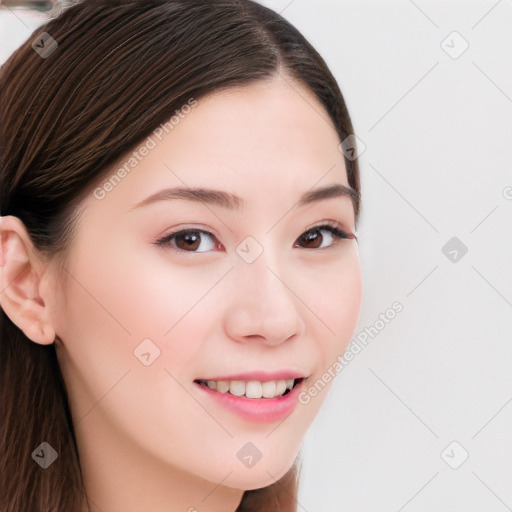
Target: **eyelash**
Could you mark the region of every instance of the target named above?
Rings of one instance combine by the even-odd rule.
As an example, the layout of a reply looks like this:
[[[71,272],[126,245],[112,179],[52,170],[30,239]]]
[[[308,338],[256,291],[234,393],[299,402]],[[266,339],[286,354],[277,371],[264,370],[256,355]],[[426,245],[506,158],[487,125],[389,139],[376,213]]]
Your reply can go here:
[[[183,253],[196,253],[211,252],[209,251],[188,251],[172,246],[170,242],[180,235],[200,233],[205,234],[215,239],[216,239],[215,235],[205,230],[194,228],[190,228],[177,231],[170,233],[159,239],[154,244],[161,247],[168,247],[172,250]],[[301,235],[300,235],[299,239],[310,232],[323,231],[328,231],[338,240],[329,246],[327,247],[317,249],[313,248],[312,250],[324,250],[332,247],[344,239],[354,239],[358,242],[358,238],[354,235],[350,235],[340,229],[335,225],[326,223],[321,225],[310,228]]]

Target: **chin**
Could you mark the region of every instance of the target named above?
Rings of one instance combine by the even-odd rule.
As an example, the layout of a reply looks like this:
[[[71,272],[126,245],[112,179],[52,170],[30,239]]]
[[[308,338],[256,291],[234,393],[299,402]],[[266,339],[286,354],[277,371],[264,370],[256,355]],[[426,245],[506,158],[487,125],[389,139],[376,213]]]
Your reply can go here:
[[[284,476],[290,469],[294,463],[297,453],[295,453],[284,462],[280,460],[267,461],[265,464],[262,459],[251,468],[236,468],[224,482],[225,485],[246,491],[263,488],[273,484]]]

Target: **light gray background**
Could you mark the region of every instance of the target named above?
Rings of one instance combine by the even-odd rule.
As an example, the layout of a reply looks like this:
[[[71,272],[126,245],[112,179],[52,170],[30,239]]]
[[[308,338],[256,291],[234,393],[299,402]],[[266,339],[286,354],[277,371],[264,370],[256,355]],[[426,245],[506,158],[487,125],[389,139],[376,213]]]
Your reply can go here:
[[[355,337],[371,327],[398,300],[404,310],[369,339],[368,344],[342,371],[304,442],[299,509],[304,512],[432,512],[501,512],[512,509],[512,5],[512,0],[447,1],[425,0],[320,1],[304,0],[262,0],[296,25],[324,57],[340,84],[352,116],[355,132],[366,148],[360,158],[364,210],[358,227],[364,286],[363,308]],[[1,62],[42,22],[38,14],[0,11]],[[441,250],[455,236],[468,248],[467,254],[453,263]],[[462,458],[467,451],[469,458],[456,469]],[[459,56],[466,43],[470,46]]]

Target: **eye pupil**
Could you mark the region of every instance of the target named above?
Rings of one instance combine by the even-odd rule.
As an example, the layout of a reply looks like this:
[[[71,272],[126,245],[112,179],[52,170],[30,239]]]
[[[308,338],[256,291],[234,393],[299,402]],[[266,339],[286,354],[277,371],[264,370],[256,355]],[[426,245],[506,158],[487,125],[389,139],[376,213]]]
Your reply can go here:
[[[177,243],[181,240],[185,240],[184,248],[187,249],[196,249],[197,247],[197,243],[200,239],[200,237],[193,233],[184,233],[181,235],[176,237],[176,245],[178,246],[181,244]]]
[[[310,231],[304,235],[304,239],[306,243],[313,242],[313,243],[317,241],[318,240],[320,240],[320,245],[321,244],[322,238],[319,234],[319,230],[315,231]],[[316,248],[319,244],[316,244],[315,246]]]

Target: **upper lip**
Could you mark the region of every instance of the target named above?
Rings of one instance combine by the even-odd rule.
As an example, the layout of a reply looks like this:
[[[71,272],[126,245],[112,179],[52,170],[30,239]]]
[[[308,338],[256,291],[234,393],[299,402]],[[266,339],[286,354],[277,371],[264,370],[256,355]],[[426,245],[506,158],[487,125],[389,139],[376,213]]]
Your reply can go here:
[[[216,381],[231,381],[235,380],[246,381],[257,381],[262,382],[284,380],[306,378],[305,374],[299,372],[295,370],[280,370],[272,372],[264,371],[254,371],[250,372],[219,376],[197,379],[195,380]]]

